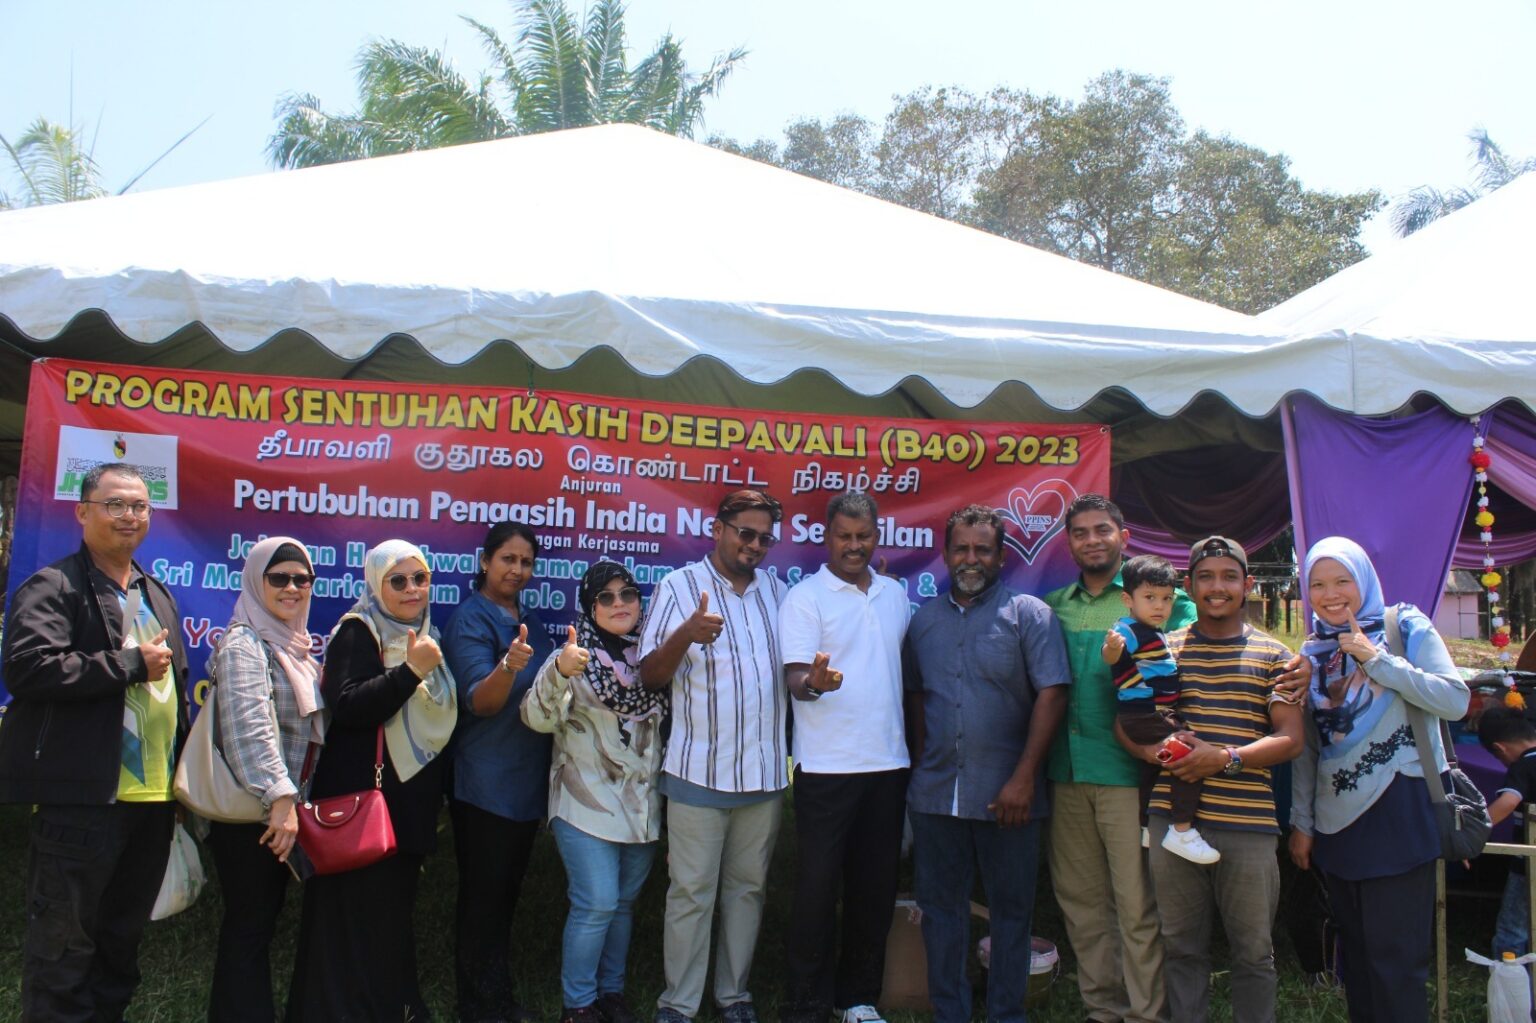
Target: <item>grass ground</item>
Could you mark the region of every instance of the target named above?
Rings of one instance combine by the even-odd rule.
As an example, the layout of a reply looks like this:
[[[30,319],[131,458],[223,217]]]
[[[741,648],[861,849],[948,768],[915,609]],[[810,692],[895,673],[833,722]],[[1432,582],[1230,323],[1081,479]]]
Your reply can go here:
[[[130,1013],[136,1023],[179,1023],[204,1018],[221,904],[216,880],[211,879],[198,903],[184,914],[149,926],[140,958],[145,979]],[[515,969],[522,999],[544,1019],[557,1020],[560,1007],[558,978],[560,935],[565,911],[564,874],[551,838],[540,834],[515,924]],[[417,919],[421,979],[430,1006],[439,1021],[453,1020],[452,909],[456,883],[451,830],[443,826],[439,851],[426,862]],[[0,1020],[19,1019],[20,957],[27,813],[24,807],[0,807],[0,861],[12,866],[0,875]],[[1453,895],[1450,916],[1452,1020],[1464,1023],[1483,1020],[1486,975],[1462,962],[1462,947],[1486,948],[1496,911],[1496,878],[1488,878],[1483,892]],[[786,825],[777,851],[770,883],[767,912],[752,985],[764,1020],[776,1020],[782,945],[793,866],[793,829]],[[660,857],[639,903],[630,967],[630,1001],[647,1018],[661,987],[660,932],[666,876]],[[1062,975],[1052,988],[1048,1003],[1031,1012],[1031,1020],[1059,1023],[1083,1020],[1071,958],[1047,873],[1042,869],[1034,932],[1054,941],[1063,953]],[[1276,934],[1281,981],[1277,1018],[1288,1023],[1317,1023],[1347,1019],[1340,993],[1308,989],[1284,933]],[[275,946],[274,973],[280,994],[285,991],[295,945],[299,896],[293,887]],[[1226,977],[1218,950],[1212,982],[1214,1020],[1230,1020]],[[926,1018],[926,1014],[896,1013],[892,1023],[909,1023]]]

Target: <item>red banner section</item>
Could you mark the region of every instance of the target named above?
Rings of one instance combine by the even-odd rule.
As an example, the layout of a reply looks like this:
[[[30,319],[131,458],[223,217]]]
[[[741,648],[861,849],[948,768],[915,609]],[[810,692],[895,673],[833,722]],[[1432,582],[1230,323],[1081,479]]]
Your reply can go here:
[[[572,393],[227,375],[47,360],[33,366],[11,585],[79,545],[72,509],[83,473],[99,461],[120,460],[139,465],[157,510],[139,559],[177,592],[192,650],[207,652],[229,614],[245,551],[263,535],[290,534],[309,544],[319,575],[311,621],[317,640],[362,591],[362,558],[369,546],[395,536],[426,548],[432,561],[434,613],[439,624],[467,593],[487,527],[514,518],[533,526],[544,547],[524,603],[557,630],[573,615],[576,582],[590,564],[605,557],[629,564],[646,591],[667,572],[708,552],[713,508],[727,491],[746,486],[767,489],[786,506],[779,539],[764,565],[793,582],[822,563],[822,528],[828,499],[849,489],[867,491],[879,502],[880,553],[917,603],[945,588],[943,526],[951,511],[975,501],[997,508],[1007,521],[1008,580],[1036,594],[1073,577],[1064,534],[1065,507],[1079,492],[1107,490],[1111,434],[1102,426],[870,419],[641,402]]]

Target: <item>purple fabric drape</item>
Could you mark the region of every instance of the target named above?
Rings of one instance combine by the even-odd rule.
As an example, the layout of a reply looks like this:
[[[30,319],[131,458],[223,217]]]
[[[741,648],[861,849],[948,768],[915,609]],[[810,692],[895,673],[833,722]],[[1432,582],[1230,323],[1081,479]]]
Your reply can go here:
[[[1388,602],[1409,601],[1432,617],[1437,608],[1472,491],[1472,471],[1468,461],[1477,425],[1438,407],[1416,415],[1394,420],[1370,420],[1337,412],[1303,394],[1287,400],[1283,412],[1298,557],[1314,541],[1328,535],[1342,535],[1357,541],[1373,558]]]
[[[1112,474],[1112,497],[1124,512],[1130,533],[1129,552],[1161,554],[1182,570],[1187,565],[1189,545],[1206,536],[1218,533],[1235,539],[1251,552],[1266,545],[1284,530],[1290,520],[1284,459],[1280,453],[1261,454],[1239,445],[1192,449],[1140,459],[1118,466]]]
[[[1530,513],[1536,506],[1536,421],[1524,407],[1508,407],[1495,411],[1485,437],[1485,449],[1492,458],[1490,470],[1490,509],[1496,517],[1491,548],[1497,564],[1504,565],[1536,557],[1536,513]],[[1475,526],[1469,522],[1464,526],[1453,564],[1482,571],[1483,546]]]

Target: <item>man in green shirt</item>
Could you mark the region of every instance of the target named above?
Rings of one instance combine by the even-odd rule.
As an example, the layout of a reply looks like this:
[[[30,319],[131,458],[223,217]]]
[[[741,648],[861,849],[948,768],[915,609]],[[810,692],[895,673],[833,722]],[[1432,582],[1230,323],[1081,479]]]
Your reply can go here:
[[[1078,580],[1045,596],[1044,601],[1056,613],[1065,636],[1072,678],[1066,715],[1051,752],[1048,776],[1055,783],[1048,852],[1052,881],[1077,961],[1080,992],[1089,1021],[1136,1023],[1169,1023],[1162,973],[1162,944],[1142,845],[1137,762],[1121,748],[1113,733],[1116,697],[1109,669],[1100,654],[1106,631],[1126,613],[1120,574],[1128,534],[1120,508],[1100,494],[1083,494],[1068,507],[1066,525],[1070,551],[1081,572]],[[1194,605],[1182,590],[1175,590],[1175,605],[1164,630],[1171,632],[1188,624],[1197,616]]]

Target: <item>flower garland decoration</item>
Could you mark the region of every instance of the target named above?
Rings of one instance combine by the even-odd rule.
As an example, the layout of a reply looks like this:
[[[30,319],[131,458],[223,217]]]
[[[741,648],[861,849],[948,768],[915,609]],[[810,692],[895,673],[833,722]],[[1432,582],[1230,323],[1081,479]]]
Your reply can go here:
[[[1490,618],[1490,641],[1497,650],[1499,660],[1507,664],[1513,658],[1508,648],[1511,642],[1511,629],[1502,612],[1499,587],[1503,581],[1502,575],[1496,570],[1491,545],[1493,537],[1492,528],[1496,520],[1489,508],[1487,485],[1492,458],[1484,447],[1485,439],[1479,432],[1473,438],[1473,451],[1468,460],[1474,470],[1477,493],[1477,512],[1473,519],[1480,531],[1480,539],[1484,547],[1482,585],[1486,588]],[[1513,679],[1506,677],[1506,691],[1504,702],[1513,709],[1524,709],[1525,700],[1514,686]]]

